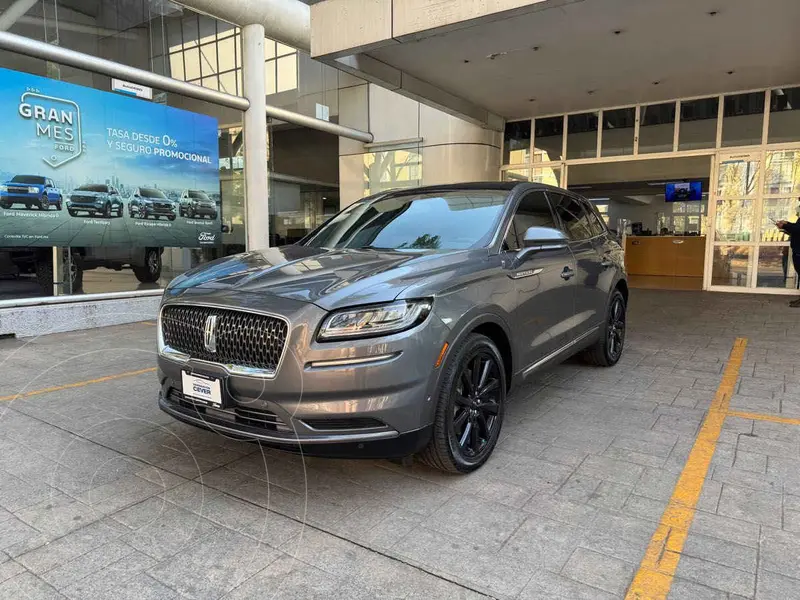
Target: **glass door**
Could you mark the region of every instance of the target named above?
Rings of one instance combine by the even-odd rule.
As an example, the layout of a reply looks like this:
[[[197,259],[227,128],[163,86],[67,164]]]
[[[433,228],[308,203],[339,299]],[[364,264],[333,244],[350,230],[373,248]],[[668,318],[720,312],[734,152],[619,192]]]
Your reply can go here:
[[[764,163],[765,167],[762,191],[762,204],[757,261],[756,288],[798,289],[798,277],[792,263],[788,236],[776,228],[775,222],[782,220],[794,222],[798,220],[800,211],[797,200],[800,193],[800,149],[766,151]]]
[[[788,238],[776,228],[775,222],[781,220],[797,221],[799,212],[798,197],[800,190],[800,149],[745,152],[719,155],[709,219],[713,228],[712,237],[710,280],[706,283],[713,289],[796,289],[799,279],[792,266]]]

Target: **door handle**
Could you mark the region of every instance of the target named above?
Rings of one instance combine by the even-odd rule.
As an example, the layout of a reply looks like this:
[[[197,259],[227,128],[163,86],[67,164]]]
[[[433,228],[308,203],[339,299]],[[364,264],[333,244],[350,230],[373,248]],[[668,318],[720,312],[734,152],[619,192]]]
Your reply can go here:
[[[567,266],[565,266],[561,274],[560,273],[560,277],[566,281],[570,279],[575,275],[575,271],[570,268]]]

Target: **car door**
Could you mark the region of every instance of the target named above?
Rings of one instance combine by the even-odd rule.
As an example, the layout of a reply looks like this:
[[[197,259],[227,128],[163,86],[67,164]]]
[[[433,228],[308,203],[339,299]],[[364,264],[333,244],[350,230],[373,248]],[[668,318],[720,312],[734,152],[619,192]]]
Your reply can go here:
[[[571,194],[548,192],[555,207],[563,228],[570,240],[569,244],[576,263],[575,284],[575,315],[569,336],[573,340],[592,331],[599,323],[605,313],[607,295],[602,292],[601,281],[604,270],[600,257],[595,247],[594,235],[588,213],[579,199]]]
[[[566,334],[574,317],[574,300],[575,292],[574,277],[575,263],[569,247],[530,252],[521,254],[525,232],[531,227],[559,228],[554,214],[544,191],[537,190],[528,193],[521,199],[510,222],[504,245],[507,276],[513,280],[517,295],[517,303],[512,316],[512,326],[517,338],[515,344],[521,357],[520,365],[524,367],[533,364],[565,345]]]
[[[601,270],[598,286],[602,295],[601,300],[603,304],[601,310],[605,313],[609,296],[616,283],[617,270],[621,268],[623,254],[621,245],[610,232],[596,208],[592,203],[585,199],[579,198],[588,214],[593,236],[592,241],[600,261]]]

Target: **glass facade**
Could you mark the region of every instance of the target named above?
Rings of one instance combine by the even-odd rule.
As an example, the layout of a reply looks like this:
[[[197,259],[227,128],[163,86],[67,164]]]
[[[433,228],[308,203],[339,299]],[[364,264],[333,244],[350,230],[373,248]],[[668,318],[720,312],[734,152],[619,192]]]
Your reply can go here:
[[[800,220],[800,87],[794,86],[568,114],[537,117],[508,124],[506,131],[525,132],[515,138],[515,143],[534,149],[530,160],[524,152],[500,169],[503,181],[536,181],[567,186],[583,194],[590,186],[594,203],[607,208],[604,217],[615,227],[617,218],[602,189],[615,190],[613,175],[622,168],[618,161],[643,157],[666,161],[716,156],[714,166],[685,180],[678,172],[684,167],[666,168],[663,174],[644,182],[631,179],[627,212],[634,216],[631,220],[646,222],[644,228],[676,235],[707,236],[711,257],[711,273],[706,273],[705,285],[731,287],[743,290],[770,289],[796,289],[799,281],[790,261],[787,236],[774,227],[777,220]],[[702,187],[702,200],[693,202],[667,202],[663,209],[641,208],[638,198],[652,197],[654,189],[670,181],[699,182]],[[586,173],[578,171],[590,167],[593,186],[583,185]],[[544,169],[542,162],[554,163]],[[638,169],[627,167],[634,174]]]

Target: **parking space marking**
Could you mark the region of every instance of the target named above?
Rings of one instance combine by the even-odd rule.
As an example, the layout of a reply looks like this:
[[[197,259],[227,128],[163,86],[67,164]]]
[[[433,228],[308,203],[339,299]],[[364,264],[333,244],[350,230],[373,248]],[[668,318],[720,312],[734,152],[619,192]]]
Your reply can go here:
[[[713,402],[706,416],[668,504],[664,512],[626,595],[626,600],[662,600],[667,598],[694,515],[696,507],[725,419],[729,414],[730,399],[734,392],[747,343],[745,338],[736,338]]]
[[[738,411],[732,411],[727,415],[731,417],[737,417],[746,419],[759,420],[794,425],[800,425],[800,419],[784,417],[776,415],[744,412]]]
[[[90,385],[139,375],[156,371],[155,367],[125,372],[84,381],[65,384],[5,396],[0,396],[0,401],[12,401],[16,399],[25,398],[37,395],[69,389],[82,387]]]

